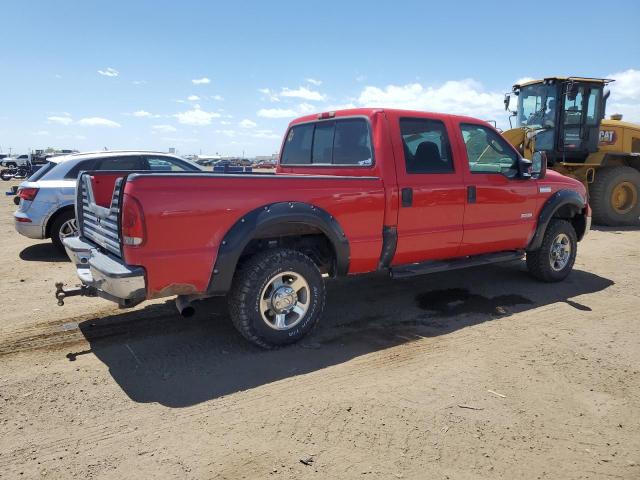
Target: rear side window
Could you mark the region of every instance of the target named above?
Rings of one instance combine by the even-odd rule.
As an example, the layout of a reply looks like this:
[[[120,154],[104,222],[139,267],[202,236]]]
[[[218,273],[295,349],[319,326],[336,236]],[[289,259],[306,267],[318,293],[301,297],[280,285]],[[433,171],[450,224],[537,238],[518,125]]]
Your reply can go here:
[[[66,179],[77,179],[78,175],[81,171],[85,171],[94,170],[96,167],[97,159],[89,159],[80,162],[69,170],[64,177]]]
[[[53,162],[47,162],[47,163],[43,165],[32,175],[28,178],[28,181],[36,181],[40,179],[47,173],[54,168],[57,164]]]
[[[368,123],[365,119],[355,119],[333,120],[295,126],[290,129],[285,142],[281,164],[286,165],[338,165],[369,166],[373,164],[371,141]]]
[[[452,155],[445,124],[438,120],[415,118],[402,118],[400,122],[400,129],[403,142],[406,172],[410,174],[439,173],[449,173],[454,171]]]

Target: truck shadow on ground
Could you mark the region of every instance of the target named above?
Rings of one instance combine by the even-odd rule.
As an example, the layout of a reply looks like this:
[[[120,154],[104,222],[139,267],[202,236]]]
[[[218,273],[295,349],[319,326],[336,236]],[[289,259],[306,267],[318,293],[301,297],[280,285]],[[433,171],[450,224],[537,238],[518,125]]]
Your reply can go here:
[[[168,407],[184,407],[345,362],[356,357],[426,337],[438,337],[460,329],[554,303],[565,302],[574,308],[577,317],[592,309],[572,298],[606,289],[614,283],[610,280],[577,269],[561,284],[546,284],[535,281],[526,274],[522,265],[512,263],[444,273],[395,281],[381,275],[331,281],[328,285],[327,305],[322,323],[313,333],[299,344],[273,351],[264,351],[249,344],[236,332],[229,321],[224,298],[210,299],[199,302],[196,316],[186,319],[178,316],[172,301],[141,310],[83,322],[79,327],[91,345],[91,350],[67,353],[72,362],[82,354],[93,353],[107,366],[114,379],[127,395],[136,402],[157,402]]]
[[[48,262],[70,262],[70,260],[66,254],[58,250],[50,241],[46,243],[38,243],[24,248],[19,254],[20,259],[27,261]]]

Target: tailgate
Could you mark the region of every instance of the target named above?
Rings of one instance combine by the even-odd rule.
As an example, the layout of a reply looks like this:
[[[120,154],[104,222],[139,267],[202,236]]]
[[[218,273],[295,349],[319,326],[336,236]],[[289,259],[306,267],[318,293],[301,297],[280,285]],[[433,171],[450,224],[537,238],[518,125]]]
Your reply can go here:
[[[76,214],[80,236],[96,244],[117,257],[122,258],[122,251],[120,239],[120,209],[122,186],[126,180],[126,176],[132,171],[123,172],[105,171],[103,172],[82,172],[78,178],[76,205]]]

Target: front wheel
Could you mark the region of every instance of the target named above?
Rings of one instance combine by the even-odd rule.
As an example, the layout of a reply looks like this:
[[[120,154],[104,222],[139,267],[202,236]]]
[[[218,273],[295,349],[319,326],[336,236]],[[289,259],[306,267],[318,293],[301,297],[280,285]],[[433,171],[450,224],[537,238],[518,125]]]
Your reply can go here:
[[[325,300],[325,288],[322,276],[317,266],[309,257],[296,250],[278,248],[261,252],[246,260],[236,273],[228,299],[230,315],[234,326],[246,339],[259,346],[267,349],[293,343],[299,340],[312,330],[321,316]]]
[[[541,247],[535,251],[527,252],[526,257],[526,261],[529,272],[537,279],[547,282],[557,282],[566,278],[572,270],[575,261],[577,250],[577,236],[575,230],[570,222],[560,219],[552,219],[547,227],[543,239]]]
[[[11,169],[3,169],[0,173],[0,178],[5,181],[11,180],[15,175],[15,170]]]

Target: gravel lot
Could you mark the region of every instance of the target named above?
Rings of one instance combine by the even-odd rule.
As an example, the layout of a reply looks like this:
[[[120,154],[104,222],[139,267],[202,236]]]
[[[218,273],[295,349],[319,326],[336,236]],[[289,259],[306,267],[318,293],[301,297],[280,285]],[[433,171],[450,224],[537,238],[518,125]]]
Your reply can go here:
[[[2,313],[0,323],[0,478],[147,478],[214,479],[265,478],[567,479],[640,478],[640,230],[594,230],[579,247],[575,271],[563,284],[545,285],[530,279],[520,263],[393,281],[379,275],[330,282],[325,321],[303,344],[272,352],[261,351],[242,340],[229,323],[223,300],[200,301],[196,317],[180,319],[171,300],[120,311],[102,299],[70,298],[62,309],[55,304],[53,282],[77,283],[72,265],[47,242],[30,241],[13,230],[12,203],[7,196],[0,207]]]

